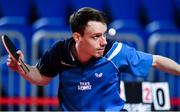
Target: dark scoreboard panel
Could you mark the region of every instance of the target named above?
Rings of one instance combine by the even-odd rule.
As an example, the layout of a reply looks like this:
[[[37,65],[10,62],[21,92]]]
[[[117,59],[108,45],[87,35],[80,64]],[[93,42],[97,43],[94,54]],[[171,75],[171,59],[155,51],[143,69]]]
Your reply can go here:
[[[121,82],[121,90],[120,97],[124,99],[126,103],[125,108],[129,111],[142,111],[159,110],[170,110],[171,106],[170,105],[170,100],[169,87],[167,82]]]

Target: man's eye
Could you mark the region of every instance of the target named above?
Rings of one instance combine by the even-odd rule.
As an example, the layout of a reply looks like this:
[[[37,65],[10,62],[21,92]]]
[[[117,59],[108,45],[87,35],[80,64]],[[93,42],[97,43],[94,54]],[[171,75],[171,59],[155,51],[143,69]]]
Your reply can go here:
[[[98,40],[99,36],[94,36],[93,38],[94,40]]]

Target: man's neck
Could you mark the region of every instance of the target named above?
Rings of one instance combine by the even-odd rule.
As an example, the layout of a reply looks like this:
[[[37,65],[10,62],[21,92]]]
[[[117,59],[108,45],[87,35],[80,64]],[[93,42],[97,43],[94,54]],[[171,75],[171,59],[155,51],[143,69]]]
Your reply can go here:
[[[79,61],[81,64],[86,65],[88,64],[92,57],[89,57],[86,53],[80,52],[82,51],[78,48],[79,47],[75,45],[77,44],[73,44],[71,47],[71,52],[74,59]]]

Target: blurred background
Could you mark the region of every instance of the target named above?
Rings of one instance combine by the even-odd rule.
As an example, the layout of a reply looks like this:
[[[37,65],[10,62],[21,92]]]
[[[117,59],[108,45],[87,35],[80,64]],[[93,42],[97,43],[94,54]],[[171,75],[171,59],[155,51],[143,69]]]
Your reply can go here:
[[[171,58],[180,64],[180,0],[77,0],[6,0],[0,0],[0,35],[5,34],[12,38],[17,47],[25,53],[25,61],[29,64],[36,64],[37,61],[43,53],[54,41],[63,39],[70,38],[71,34],[68,21],[70,15],[75,11],[82,7],[92,7],[105,12],[109,20],[108,27],[116,29],[117,32],[115,36],[108,35],[107,37],[126,43],[130,46],[134,47],[138,50],[155,54],[159,54]],[[16,73],[7,68],[6,64],[2,62],[7,58],[7,53],[0,42],[0,110],[57,110],[58,108],[57,94],[58,86],[58,76],[48,85],[43,87],[33,85],[23,79]],[[152,69],[146,78],[135,77],[130,74],[123,74],[121,78],[125,82],[167,82],[169,86],[171,110],[180,110],[180,77],[176,76]]]

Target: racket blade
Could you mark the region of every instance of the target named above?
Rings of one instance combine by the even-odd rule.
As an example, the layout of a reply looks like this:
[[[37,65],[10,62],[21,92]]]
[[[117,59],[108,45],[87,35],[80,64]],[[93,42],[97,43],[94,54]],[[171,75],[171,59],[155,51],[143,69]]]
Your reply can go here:
[[[17,52],[17,49],[13,43],[8,36],[4,35],[2,37],[2,41],[4,46],[9,54],[12,56],[13,56],[13,57],[17,62],[19,59],[19,55],[15,52]]]

